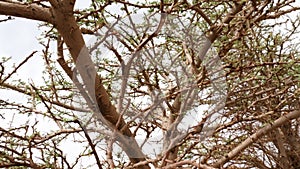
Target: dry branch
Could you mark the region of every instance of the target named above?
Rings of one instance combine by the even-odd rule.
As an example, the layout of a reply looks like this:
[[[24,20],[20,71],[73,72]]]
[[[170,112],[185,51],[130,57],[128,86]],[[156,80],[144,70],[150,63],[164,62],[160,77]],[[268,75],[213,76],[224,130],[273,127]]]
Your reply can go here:
[[[215,163],[215,164],[212,165],[215,167],[219,167],[221,166],[228,161],[232,159],[236,156],[242,151],[248,147],[253,143],[266,134],[272,130],[276,129],[277,127],[281,126],[289,121],[300,117],[300,111],[298,110],[296,111],[291,112],[288,114],[284,115],[278,119],[264,127],[259,130],[244,141],[241,143],[226,155]]]

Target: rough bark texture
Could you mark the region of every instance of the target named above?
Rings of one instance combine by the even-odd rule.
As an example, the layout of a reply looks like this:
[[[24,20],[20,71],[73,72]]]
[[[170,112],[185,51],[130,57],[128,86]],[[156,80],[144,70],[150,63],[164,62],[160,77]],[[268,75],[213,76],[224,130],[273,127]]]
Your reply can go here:
[[[26,18],[34,20],[42,21],[47,22],[53,24],[55,24],[54,18],[52,16],[51,9],[49,8],[39,6],[35,4],[21,4],[14,2],[6,2],[0,1],[0,14],[5,15],[9,15],[19,17]]]

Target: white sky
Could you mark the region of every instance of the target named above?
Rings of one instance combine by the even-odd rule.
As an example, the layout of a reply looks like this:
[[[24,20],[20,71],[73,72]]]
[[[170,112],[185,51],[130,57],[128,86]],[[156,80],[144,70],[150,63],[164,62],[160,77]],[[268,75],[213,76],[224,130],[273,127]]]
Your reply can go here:
[[[38,25],[39,22],[27,19],[12,17],[15,19],[9,21],[0,23],[0,59],[3,57],[12,57],[12,63],[19,63],[28,56],[35,50],[40,51],[34,55],[35,59],[31,58],[28,63],[23,66],[18,72],[20,76],[25,77],[29,75],[34,82],[36,77],[37,76],[41,77],[41,72],[36,70],[38,69],[34,66],[40,65],[43,63],[42,59],[38,57],[42,57],[41,49],[43,49],[42,45],[40,45],[38,39],[42,32],[42,30],[39,30]],[[89,1],[77,0],[75,5],[75,9],[81,8],[85,8],[89,6]],[[6,20],[7,16],[0,15],[0,20],[5,18]]]
[[[0,61],[2,57],[12,57],[10,64],[6,67],[6,73],[11,71],[7,71],[8,70],[12,70],[11,67],[13,63],[18,64],[35,50],[40,51],[33,56],[19,71],[17,75],[28,81],[27,79],[32,79],[33,82],[38,83],[41,79],[42,73],[40,68],[39,70],[39,66],[43,66],[42,54],[41,51],[43,48],[43,46],[39,44],[38,38],[42,32],[38,27],[38,22],[20,18],[15,18],[14,20],[0,23]],[[3,90],[0,90],[0,98],[9,98],[13,100],[20,100],[22,99],[10,92],[4,93]],[[87,1],[81,0],[77,0],[76,8],[83,8],[88,7]],[[74,147],[70,146],[66,147],[69,151],[74,151]],[[8,17],[5,16],[0,16],[0,20]],[[300,1],[297,0],[297,3],[300,3]]]
[[[38,38],[39,38],[42,32],[38,27],[39,22],[26,19],[13,17],[15,19],[9,21],[0,23],[0,62],[2,57],[11,57],[11,60],[6,64],[5,71],[6,73],[10,73],[14,64],[17,65],[21,62],[34,51],[38,51],[33,57],[18,70],[17,74],[13,75],[16,79],[21,77],[25,82],[33,82],[37,84],[42,81],[42,69],[44,62],[42,58],[42,52],[43,46],[39,42]],[[70,154],[67,158],[73,160],[76,155],[81,152],[81,147],[80,149],[79,144],[73,143],[72,139],[68,140],[70,141],[65,141],[64,150]],[[11,117],[7,116],[7,110],[3,124],[3,119],[0,119],[1,127],[7,126],[11,121],[14,117],[14,124],[17,125],[20,123],[25,123],[24,120],[28,119],[27,115],[24,116],[20,115],[16,112],[16,114],[13,118],[14,111],[11,112]],[[5,100],[7,99],[21,103],[25,101],[25,97],[19,97],[23,95],[16,92],[6,91],[0,89],[0,98]],[[49,123],[45,123],[43,120],[39,119],[40,122],[38,126],[42,128],[39,129],[46,131],[58,129],[55,125],[49,128]],[[88,7],[89,1],[78,0],[74,8],[83,8]],[[90,161],[94,163],[94,157],[90,156],[91,159],[86,158],[85,160]],[[0,20],[8,18],[7,17],[0,15]],[[4,114],[3,110],[0,110],[0,114]],[[54,53],[53,57],[56,58],[56,54]],[[77,168],[82,168],[83,166],[79,167]],[[55,52],[54,50],[50,52]]]

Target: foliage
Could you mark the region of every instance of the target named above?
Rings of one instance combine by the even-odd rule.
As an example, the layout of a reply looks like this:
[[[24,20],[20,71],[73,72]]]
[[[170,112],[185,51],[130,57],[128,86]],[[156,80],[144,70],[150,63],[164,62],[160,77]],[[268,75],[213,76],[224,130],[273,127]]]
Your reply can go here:
[[[2,91],[20,96],[24,100],[0,99],[0,116],[6,124],[8,119],[13,118],[9,125],[0,127],[0,167],[23,168],[172,168],[300,168],[300,152],[299,102],[300,94],[300,61],[298,35],[300,20],[295,11],[300,10],[300,5],[291,1],[205,1],[147,1],[143,2],[111,0],[93,0],[87,9],[73,9],[73,1],[32,1],[25,2],[0,1],[0,14],[11,16],[1,22],[13,22],[10,18],[16,16],[41,21],[41,28],[48,31],[39,38],[44,48],[40,54],[44,61],[44,65],[36,65],[43,73],[43,83],[36,84],[16,75],[32,56],[37,55],[35,51],[11,69],[6,69],[10,58],[3,58],[0,63],[0,85]],[[16,13],[8,7],[19,9]],[[93,40],[84,42],[82,37]],[[58,51],[50,51],[54,45]],[[34,15],[37,10],[40,15]]]

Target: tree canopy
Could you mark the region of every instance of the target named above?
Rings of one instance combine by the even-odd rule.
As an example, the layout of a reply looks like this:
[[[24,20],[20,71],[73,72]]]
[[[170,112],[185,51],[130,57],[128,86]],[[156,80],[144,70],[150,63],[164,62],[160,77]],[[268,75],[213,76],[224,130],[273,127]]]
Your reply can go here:
[[[5,55],[0,62],[0,88],[2,93],[14,93],[17,97],[0,98],[0,122],[6,125],[0,126],[0,168],[14,168],[160,168],[202,168],[206,169],[221,168],[257,168],[261,169],[282,168],[296,169],[300,167],[300,99],[300,61],[298,37],[299,33],[300,17],[297,13],[300,8],[300,3],[290,0],[267,0],[263,1],[245,0],[236,1],[180,0],[169,1],[97,0],[88,1],[89,8],[75,8],[76,0],[32,0],[22,1],[0,0],[0,14],[6,17],[0,20],[0,25],[7,22],[13,23],[15,17],[38,21],[40,29],[47,30],[38,38],[44,50],[34,51],[28,56],[17,56],[22,59],[11,68],[6,67],[13,61]],[[37,68],[36,72],[43,72],[42,83],[31,82],[29,77],[21,77],[17,74],[35,55],[45,60],[43,65],[29,65]]]

